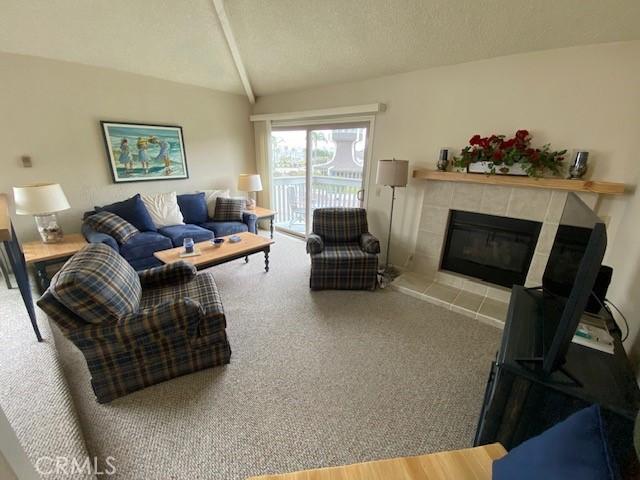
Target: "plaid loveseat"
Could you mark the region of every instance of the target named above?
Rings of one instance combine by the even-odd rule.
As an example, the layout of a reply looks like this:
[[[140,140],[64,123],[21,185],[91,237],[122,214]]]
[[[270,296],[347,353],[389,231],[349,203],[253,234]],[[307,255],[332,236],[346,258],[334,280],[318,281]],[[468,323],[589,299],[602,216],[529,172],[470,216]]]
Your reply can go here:
[[[84,355],[92,377],[91,383],[98,401],[102,403],[165,380],[209,367],[229,363],[231,352],[225,331],[226,321],[220,297],[212,275],[208,273],[197,273],[193,266],[180,262],[137,272],[113,249],[103,244],[90,244],[71,258],[53,278],[49,287],[37,303]]]
[[[327,289],[375,289],[377,282],[378,254],[380,250],[379,242],[368,230],[366,210],[361,208],[320,208],[313,211],[313,227],[312,232],[307,239],[307,251],[311,257],[311,267],[310,288],[314,290]]]

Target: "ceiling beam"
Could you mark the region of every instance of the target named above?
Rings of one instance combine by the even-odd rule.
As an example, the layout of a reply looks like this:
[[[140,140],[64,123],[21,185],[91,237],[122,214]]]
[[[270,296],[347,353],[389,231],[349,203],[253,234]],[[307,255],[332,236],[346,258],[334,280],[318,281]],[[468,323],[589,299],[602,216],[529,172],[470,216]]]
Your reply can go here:
[[[255,97],[246,71],[240,55],[236,40],[235,39],[230,22],[225,9],[224,0],[213,0],[213,4],[220,22],[225,37],[243,86],[250,103],[255,104]]]

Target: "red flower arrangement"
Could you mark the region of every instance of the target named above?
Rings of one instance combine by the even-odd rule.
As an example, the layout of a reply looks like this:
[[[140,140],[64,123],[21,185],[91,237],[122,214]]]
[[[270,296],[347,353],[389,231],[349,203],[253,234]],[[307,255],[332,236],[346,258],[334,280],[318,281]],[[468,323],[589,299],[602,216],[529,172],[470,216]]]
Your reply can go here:
[[[507,139],[505,135],[492,135],[488,137],[482,137],[476,133],[469,141],[469,145],[462,149],[459,157],[454,157],[453,162],[454,167],[467,170],[470,164],[478,162],[486,162],[488,169],[487,174],[493,174],[499,173],[508,174],[511,167],[518,163],[528,176],[539,177],[548,171],[556,175],[560,173],[566,150],[558,151],[552,151],[548,143],[541,148],[531,148],[531,134],[526,130],[518,130],[512,138]]]

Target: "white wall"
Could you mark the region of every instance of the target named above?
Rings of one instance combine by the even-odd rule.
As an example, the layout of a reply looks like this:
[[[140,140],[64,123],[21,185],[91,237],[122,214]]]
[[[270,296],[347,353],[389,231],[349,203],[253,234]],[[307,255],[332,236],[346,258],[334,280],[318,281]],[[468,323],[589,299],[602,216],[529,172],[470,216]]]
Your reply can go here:
[[[591,152],[589,177],[636,185],[640,172],[640,160],[638,156],[640,134],[640,41],[552,50],[504,57],[453,66],[423,70],[404,74],[260,98],[254,108],[254,113],[283,112],[380,102],[387,104],[389,110],[377,116],[373,149],[373,160],[393,157],[410,160],[413,167],[434,167],[440,147],[462,148],[473,134],[511,133],[520,128],[529,129],[533,134],[535,144],[551,143],[555,148],[586,149]],[[640,202],[638,195],[630,194],[623,197],[604,200],[598,206],[598,211],[609,223],[610,244],[607,261],[615,267],[614,282],[610,297],[618,302],[632,322],[632,339],[640,329],[640,305],[633,295],[638,289],[640,258]],[[414,249],[424,183],[413,180],[397,203],[391,261],[404,264]],[[390,191],[373,186],[367,195],[371,227],[374,233],[385,240]]]
[[[57,182],[61,184],[73,209],[61,214],[62,227],[69,232],[78,231],[82,212],[94,206],[124,199],[138,192],[193,191],[200,188],[224,187],[235,190],[238,173],[255,171],[252,128],[248,119],[250,108],[246,97],[111,70],[31,57],[0,53],[0,137],[2,169],[0,175],[0,190],[11,194],[11,186],[40,182]],[[100,127],[99,120],[109,120],[182,126],[190,178],[186,180],[158,181],[113,185]],[[32,217],[13,217],[20,239],[37,238]],[[22,168],[19,163],[21,155],[31,155],[33,168]]]

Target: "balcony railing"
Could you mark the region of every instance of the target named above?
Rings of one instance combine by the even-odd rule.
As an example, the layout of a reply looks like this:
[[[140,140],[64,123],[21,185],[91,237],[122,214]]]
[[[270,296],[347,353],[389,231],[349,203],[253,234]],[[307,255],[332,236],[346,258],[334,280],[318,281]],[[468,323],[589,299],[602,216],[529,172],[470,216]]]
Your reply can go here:
[[[273,180],[273,207],[278,213],[275,220],[277,225],[298,231],[304,231],[305,217],[305,176],[275,176]],[[361,178],[348,178],[333,176],[313,176],[311,183],[311,208],[338,207],[357,207],[361,205],[358,199],[358,192],[361,188],[362,182]]]

